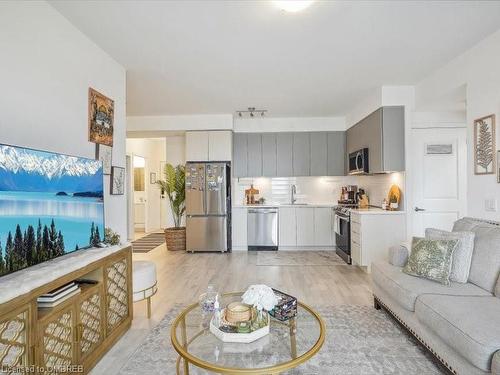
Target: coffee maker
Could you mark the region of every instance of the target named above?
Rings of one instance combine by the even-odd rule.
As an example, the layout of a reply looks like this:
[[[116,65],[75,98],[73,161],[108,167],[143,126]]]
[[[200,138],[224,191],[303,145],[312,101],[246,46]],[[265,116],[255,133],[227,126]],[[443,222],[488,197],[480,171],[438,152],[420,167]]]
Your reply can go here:
[[[346,185],[348,186],[343,186],[341,190],[341,196],[339,200],[338,201],[339,204],[346,205],[356,205],[358,200],[358,189],[357,185]]]

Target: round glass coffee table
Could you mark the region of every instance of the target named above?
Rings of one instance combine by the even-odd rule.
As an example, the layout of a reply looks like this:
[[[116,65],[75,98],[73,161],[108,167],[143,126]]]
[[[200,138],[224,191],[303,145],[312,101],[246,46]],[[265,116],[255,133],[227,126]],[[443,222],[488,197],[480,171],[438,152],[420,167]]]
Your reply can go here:
[[[281,322],[271,318],[270,333],[261,339],[248,344],[222,342],[209,331],[209,317],[203,315],[198,303],[188,306],[174,321],[171,328],[171,343],[179,355],[177,362],[177,374],[189,375],[190,364],[213,373],[226,374],[277,374],[296,367],[307,361],[317,353],[323,345],[325,337],[325,325],[319,314],[307,305],[298,302],[297,316],[286,322]],[[224,294],[221,298],[221,306],[225,306],[229,303],[235,301],[241,301],[242,292]]]

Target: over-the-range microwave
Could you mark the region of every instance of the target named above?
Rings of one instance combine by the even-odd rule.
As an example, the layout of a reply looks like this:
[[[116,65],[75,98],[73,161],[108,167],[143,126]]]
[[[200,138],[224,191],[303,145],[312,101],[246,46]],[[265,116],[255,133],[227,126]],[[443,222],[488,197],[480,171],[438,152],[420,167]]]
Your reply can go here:
[[[359,150],[358,150],[349,154],[348,167],[348,172],[350,175],[363,174],[369,174],[368,148],[364,148]]]

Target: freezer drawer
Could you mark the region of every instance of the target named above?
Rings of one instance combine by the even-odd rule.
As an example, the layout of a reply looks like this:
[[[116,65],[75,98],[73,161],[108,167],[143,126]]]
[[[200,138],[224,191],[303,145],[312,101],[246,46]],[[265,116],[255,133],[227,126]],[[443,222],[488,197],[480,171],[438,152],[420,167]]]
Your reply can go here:
[[[210,216],[190,217],[188,216],[186,220],[186,250],[189,252],[216,251],[224,252],[228,250],[227,245],[227,220],[226,216]]]

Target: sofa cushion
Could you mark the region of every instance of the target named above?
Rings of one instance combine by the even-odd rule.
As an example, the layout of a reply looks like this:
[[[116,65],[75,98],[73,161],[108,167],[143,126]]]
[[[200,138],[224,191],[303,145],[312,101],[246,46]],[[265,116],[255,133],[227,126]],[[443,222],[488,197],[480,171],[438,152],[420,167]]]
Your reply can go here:
[[[373,282],[380,288],[390,295],[397,303],[407,310],[411,311],[415,311],[415,302],[418,296],[424,294],[456,295],[469,296],[491,296],[491,293],[470,283],[465,284],[453,282],[448,286],[443,285],[432,281],[408,275],[402,272],[402,268],[394,266],[384,261],[372,263],[371,273]]]
[[[500,275],[497,280],[496,286],[495,289],[495,293],[494,293],[496,297],[500,298]]]
[[[449,280],[464,283],[466,283],[468,280],[474,247],[474,243],[475,233],[470,231],[458,232],[452,232],[431,228],[427,228],[425,231],[426,238],[431,239],[457,239],[459,243],[453,254],[452,261],[452,266]]]
[[[470,218],[463,218],[454,223],[453,231],[470,231],[475,232],[474,249],[469,277],[469,281],[493,293],[495,285],[500,272],[500,223],[489,222]]]
[[[477,297],[430,295],[422,295],[417,300],[415,308],[417,319],[435,333],[447,344],[455,350],[475,366],[485,371],[490,371],[493,354],[500,349],[500,299],[493,296],[489,297]]]
[[[407,263],[403,270],[407,274],[424,278],[438,282],[445,285],[450,285],[450,276],[452,264],[452,256],[459,243],[458,239],[448,240],[433,240],[417,237],[413,237],[412,244],[412,249]]]

